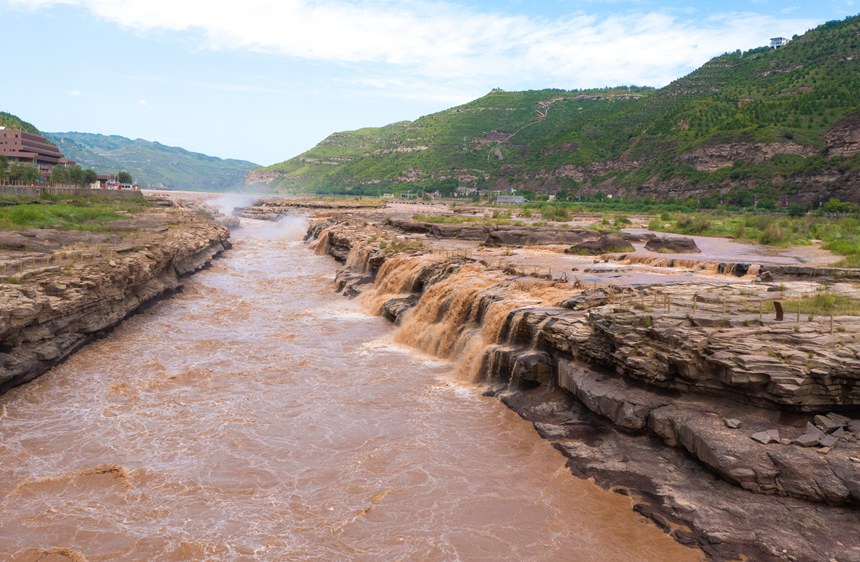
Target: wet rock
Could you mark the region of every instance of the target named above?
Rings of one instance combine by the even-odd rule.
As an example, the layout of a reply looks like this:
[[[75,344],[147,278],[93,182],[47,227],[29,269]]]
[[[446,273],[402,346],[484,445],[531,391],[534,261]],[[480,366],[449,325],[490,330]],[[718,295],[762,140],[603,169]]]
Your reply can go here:
[[[543,439],[556,439],[566,437],[568,433],[567,428],[563,425],[535,422],[534,426]]]
[[[728,419],[724,419],[725,426],[731,429],[736,429],[741,427],[741,421],[737,419],[732,418]]]
[[[646,243],[645,248],[646,250],[662,253],[700,253],[701,251],[692,238],[674,237],[660,237],[651,239]]]
[[[405,312],[416,306],[419,300],[419,296],[414,294],[406,297],[398,298],[393,298],[385,302],[382,309],[383,316],[395,324],[399,324]]]

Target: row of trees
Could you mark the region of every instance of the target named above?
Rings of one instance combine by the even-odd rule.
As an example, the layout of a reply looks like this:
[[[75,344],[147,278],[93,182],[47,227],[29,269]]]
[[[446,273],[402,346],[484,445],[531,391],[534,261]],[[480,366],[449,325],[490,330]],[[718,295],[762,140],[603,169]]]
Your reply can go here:
[[[0,155],[0,183],[10,182],[31,183],[38,183],[42,178],[40,169],[28,164],[22,164],[16,161],[10,162],[6,155]],[[78,165],[68,167],[56,166],[51,170],[50,181],[54,183],[81,186],[87,186],[97,181],[97,173],[92,169],[85,169]],[[115,176],[118,183],[130,184],[134,181],[132,176],[128,171],[121,171]]]
[[[97,175],[95,171],[91,169],[84,169],[77,165],[69,167],[56,166],[51,170],[50,179],[53,183],[67,184],[71,184],[79,186],[84,186],[89,185],[97,181]]]
[[[39,181],[41,177],[40,171],[35,167],[21,164],[16,161],[10,163],[8,159],[5,155],[0,155],[0,183],[4,183],[8,181],[26,183],[34,183]]]

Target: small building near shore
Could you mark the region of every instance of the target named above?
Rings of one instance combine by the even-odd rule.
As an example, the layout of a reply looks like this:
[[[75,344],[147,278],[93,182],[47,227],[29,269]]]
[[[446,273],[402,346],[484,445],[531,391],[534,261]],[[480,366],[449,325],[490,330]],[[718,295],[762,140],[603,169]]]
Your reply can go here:
[[[526,198],[522,196],[499,196],[495,199],[497,204],[506,205],[513,205],[522,204],[528,202]]]

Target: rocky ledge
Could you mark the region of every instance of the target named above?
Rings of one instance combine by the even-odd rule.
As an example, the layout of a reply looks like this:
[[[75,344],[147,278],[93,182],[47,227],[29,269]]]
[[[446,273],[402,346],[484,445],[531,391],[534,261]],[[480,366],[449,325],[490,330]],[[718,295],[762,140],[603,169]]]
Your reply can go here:
[[[752,281],[743,285],[687,284],[628,287],[584,287],[496,270],[468,258],[418,249],[395,251],[391,242],[403,228],[388,232],[385,225],[359,220],[328,220],[312,226],[307,235],[319,249],[348,266],[337,274],[336,289],[351,297],[363,292],[424,351],[461,360],[471,377],[525,418],[569,459],[571,472],[634,498],[636,510],[652,519],[682,543],[695,544],[715,560],[860,560],[860,354],[860,316],[795,313],[778,319],[773,308],[763,306],[777,298],[787,303],[822,292],[860,300],[858,284],[835,279],[825,286],[802,280],[777,284]]]
[[[176,208],[165,208],[112,224],[111,234],[48,230],[0,233],[0,395],[12,387],[29,381],[39,376],[87,343],[104,334],[125,318],[161,297],[179,289],[184,277],[204,267],[229,245],[229,231],[204,218],[199,212]]]

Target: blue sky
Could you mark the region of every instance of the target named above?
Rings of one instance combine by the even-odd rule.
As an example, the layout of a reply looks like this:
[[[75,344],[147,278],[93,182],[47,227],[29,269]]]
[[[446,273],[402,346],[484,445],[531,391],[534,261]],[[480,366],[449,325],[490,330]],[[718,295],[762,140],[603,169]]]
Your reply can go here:
[[[478,97],[493,89],[583,88],[627,84],[662,86],[723,52],[760,46],[774,36],[792,37],[826,21],[858,14],[859,0],[723,0],[719,2],[684,2],[672,0],[418,1],[372,0],[0,0],[0,27],[6,51],[0,83],[0,108],[33,123],[43,131],[81,131],[141,138],[225,158],[242,158],[266,165],[285,160],[315,145],[331,132],[413,119]]]

